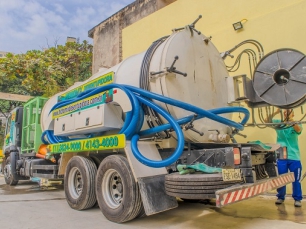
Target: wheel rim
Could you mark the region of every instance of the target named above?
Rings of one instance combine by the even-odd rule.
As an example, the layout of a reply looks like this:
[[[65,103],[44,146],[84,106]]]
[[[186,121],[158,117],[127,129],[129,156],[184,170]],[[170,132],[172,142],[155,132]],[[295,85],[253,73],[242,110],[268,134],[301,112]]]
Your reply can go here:
[[[6,179],[10,178],[11,172],[10,174],[11,169],[11,165],[10,164],[6,164],[4,168],[4,169],[3,173],[5,178],[8,178]]]
[[[117,171],[113,169],[108,169],[105,173],[103,177],[102,184],[102,192],[104,195],[104,199],[107,205],[111,208],[116,208],[120,206],[122,202],[123,196],[123,187],[122,180],[120,176]]]
[[[77,199],[81,194],[83,190],[83,181],[82,176],[79,169],[77,167],[73,167],[70,172],[68,178],[68,186],[69,192],[74,199]]]

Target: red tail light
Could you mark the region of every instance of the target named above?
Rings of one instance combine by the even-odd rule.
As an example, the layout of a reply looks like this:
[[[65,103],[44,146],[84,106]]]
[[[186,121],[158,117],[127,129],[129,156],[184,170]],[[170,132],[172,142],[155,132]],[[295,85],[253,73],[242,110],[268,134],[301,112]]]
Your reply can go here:
[[[241,164],[241,158],[240,149],[238,148],[233,148],[234,156],[234,164],[237,165]]]

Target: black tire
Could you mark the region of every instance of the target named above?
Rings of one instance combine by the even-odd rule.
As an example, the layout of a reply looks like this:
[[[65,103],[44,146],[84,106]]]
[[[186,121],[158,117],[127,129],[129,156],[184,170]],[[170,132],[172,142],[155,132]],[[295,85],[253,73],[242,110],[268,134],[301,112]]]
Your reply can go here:
[[[200,201],[200,199],[189,199],[179,198],[182,200],[187,203],[199,203]]]
[[[215,190],[214,189],[210,190],[206,190],[192,189],[171,189],[166,187],[165,190],[171,192],[175,192],[187,194],[214,194],[215,192]]]
[[[1,169],[0,174],[4,174],[4,170],[5,162],[6,158],[3,158],[3,160],[1,164]]]
[[[102,159],[98,157],[90,155],[90,157],[93,161],[95,164],[98,169],[100,164],[102,160]]]
[[[212,190],[221,189],[229,187],[229,185],[227,184],[212,185],[180,185],[174,185],[166,183],[165,185],[166,189],[172,189],[187,190],[185,189],[192,190]],[[233,185],[235,184],[234,182]]]
[[[226,181],[227,182],[221,181],[202,181],[204,182],[198,181],[168,181],[170,180],[164,182],[169,185],[180,186],[214,186],[223,185],[227,185],[229,186],[234,185],[238,183],[241,183],[241,181],[230,181],[232,182]]]
[[[220,173],[216,173],[210,174],[200,173],[188,174],[182,175],[176,172],[176,173],[169,174],[165,176],[165,180],[170,181],[175,181],[196,182],[194,181],[207,182],[211,181],[215,182],[218,181],[222,181],[222,174]]]
[[[179,173],[173,173],[165,176],[165,185],[166,193],[171,196],[178,197],[182,199],[191,199],[195,200],[202,199],[208,199],[215,198],[215,193],[217,190],[227,188],[243,181],[230,181],[230,182],[222,180],[222,174],[218,173],[214,174],[205,174],[201,173],[193,174],[180,175]]]
[[[88,157],[74,156],[69,161],[66,168],[64,180],[64,188],[66,199],[70,207],[76,210],[81,210],[88,209],[94,206],[96,202],[95,187],[95,180],[97,172],[97,168],[93,160]]]
[[[126,158],[122,156],[116,155],[112,155],[105,158],[100,165],[97,173],[96,182],[96,194],[98,203],[101,210],[105,217],[109,220],[118,223],[129,221],[137,217],[142,215],[143,206],[139,189],[138,185],[135,180],[128,162]]]
[[[166,194],[170,196],[178,197],[182,199],[198,200],[207,199],[212,199],[216,198],[215,194],[198,194],[190,193],[192,194],[186,193],[179,193],[166,191]]]
[[[142,205],[142,210],[141,208],[140,213],[135,217],[138,218],[142,218],[147,216],[145,212],[145,210],[143,206]]]
[[[5,162],[3,162],[4,166],[3,164],[3,173],[5,181],[7,185],[14,186],[18,184],[18,180],[15,180],[12,173],[11,164],[11,158],[10,156],[6,158]]]

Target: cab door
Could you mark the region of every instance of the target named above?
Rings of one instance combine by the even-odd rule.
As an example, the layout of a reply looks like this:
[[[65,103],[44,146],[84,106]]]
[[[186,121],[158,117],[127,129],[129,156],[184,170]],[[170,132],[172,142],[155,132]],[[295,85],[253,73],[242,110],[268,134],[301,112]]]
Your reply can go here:
[[[14,113],[16,112],[11,112],[8,117],[6,123],[5,131],[4,136],[4,140],[3,151],[6,152],[8,148],[12,145],[14,132],[12,122],[12,118],[14,119]],[[13,122],[14,125],[14,120]]]
[[[14,145],[18,147],[20,147],[21,143],[22,120],[22,115],[23,111],[22,107],[18,107],[11,111],[7,119],[5,131],[5,137],[3,151],[6,152],[10,146]]]

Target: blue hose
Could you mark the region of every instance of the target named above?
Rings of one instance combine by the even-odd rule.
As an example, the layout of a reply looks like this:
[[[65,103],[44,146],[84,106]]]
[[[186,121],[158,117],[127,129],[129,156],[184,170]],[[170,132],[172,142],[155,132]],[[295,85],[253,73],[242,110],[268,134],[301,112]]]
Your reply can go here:
[[[139,103],[132,92],[124,87],[118,84],[110,84],[108,85],[102,86],[95,89],[90,89],[87,93],[83,92],[76,97],[72,99],[66,100],[58,103],[53,106],[50,111],[49,114],[54,110],[63,107],[72,103],[77,102],[81,100],[96,94],[110,89],[117,88],[118,88],[125,92],[129,99],[131,103],[132,107],[132,113],[129,113],[126,117],[129,119],[124,122],[128,125],[124,125],[120,132],[121,133],[125,134],[127,139],[131,139],[132,135],[134,134],[136,130],[135,127],[139,121],[139,117],[140,109]],[[50,134],[46,135],[50,142],[55,142],[56,140],[51,135],[53,134],[49,133]],[[142,119],[141,117],[140,120]]]
[[[143,125],[144,121],[144,112],[142,107],[140,105],[140,111],[139,109],[140,113],[139,116],[140,118],[135,129],[135,133],[139,133]]]
[[[184,109],[198,114],[213,120],[233,127],[240,130],[243,130],[243,125],[239,123],[237,123],[233,121],[214,114],[210,112],[190,104],[166,97],[155,93],[146,91],[132,86],[127,85],[123,85],[127,88],[136,93],[138,93],[149,98],[153,99]],[[244,112],[240,111],[246,115],[244,116],[248,116],[247,118],[245,117],[243,121],[248,120],[249,116],[249,112],[245,109],[244,108]],[[217,110],[219,109],[214,109]]]
[[[131,148],[135,158],[145,165],[155,168],[169,166],[178,160],[184,149],[184,136],[180,126],[189,122],[195,117],[192,115],[176,120],[166,111],[151,100],[155,100],[198,114],[195,119],[208,118],[240,130],[243,130],[243,126],[248,120],[250,115],[247,109],[240,107],[228,107],[206,110],[187,103],[183,102],[135,87],[129,85],[109,84],[96,88],[81,93],[75,98],[60,102],[53,106],[50,113],[55,109],[65,106],[101,92],[115,88],[118,88],[125,92],[129,99],[132,106],[132,110],[126,113],[126,116],[124,124],[119,133],[122,133],[126,135],[126,139],[131,139]],[[143,156],[138,149],[137,143],[139,139],[139,136],[151,135],[171,128],[174,129],[178,139],[177,147],[174,152],[170,157],[160,161],[151,160]],[[140,131],[144,120],[144,113],[141,107],[140,103],[144,104],[163,116],[169,123],[143,131]],[[232,113],[235,112],[243,113],[244,117],[242,121],[238,123],[223,117],[219,116],[219,114]],[[46,136],[52,144],[63,141],[61,137],[54,136],[53,132],[54,131],[43,133],[44,138]]]
[[[183,151],[184,147],[184,136],[180,127],[178,123],[174,120],[172,116],[159,106],[139,96],[136,97],[143,103],[159,113],[160,114],[167,120],[172,127],[176,133],[178,139],[178,143],[177,147],[174,152],[171,156],[161,161],[154,161],[144,157],[139,151],[137,146],[137,142],[139,139],[139,135],[137,134],[132,137],[131,144],[131,148],[133,153],[137,160],[138,160],[142,163],[148,166],[156,168],[164,167],[170,165],[175,162],[179,158]]]
[[[54,144],[58,143],[58,142],[54,135],[54,131],[52,130],[47,130],[43,132],[41,138],[42,142],[45,144]]]
[[[46,144],[51,144],[53,143],[49,142],[46,136],[48,130],[47,130],[43,132],[41,136],[41,139],[42,143],[48,145]]]
[[[216,115],[219,114],[231,113],[235,112],[239,112],[243,113],[245,109],[246,108],[236,107],[224,107],[226,108],[222,108],[209,110],[208,111]],[[160,126],[141,131],[139,133],[140,136],[152,135],[152,134],[164,131],[170,128],[171,128],[170,124],[165,124]],[[176,120],[177,123],[181,125],[189,122],[194,118],[195,121],[204,117],[203,115],[198,115],[195,119],[193,114],[190,116],[189,116]],[[245,115],[244,119],[240,122],[243,123],[247,121],[248,120],[244,120],[249,116]]]
[[[129,112],[126,112],[125,118],[123,126],[119,132],[119,134],[122,134],[126,129],[128,127],[133,115],[132,111],[127,111]]]

